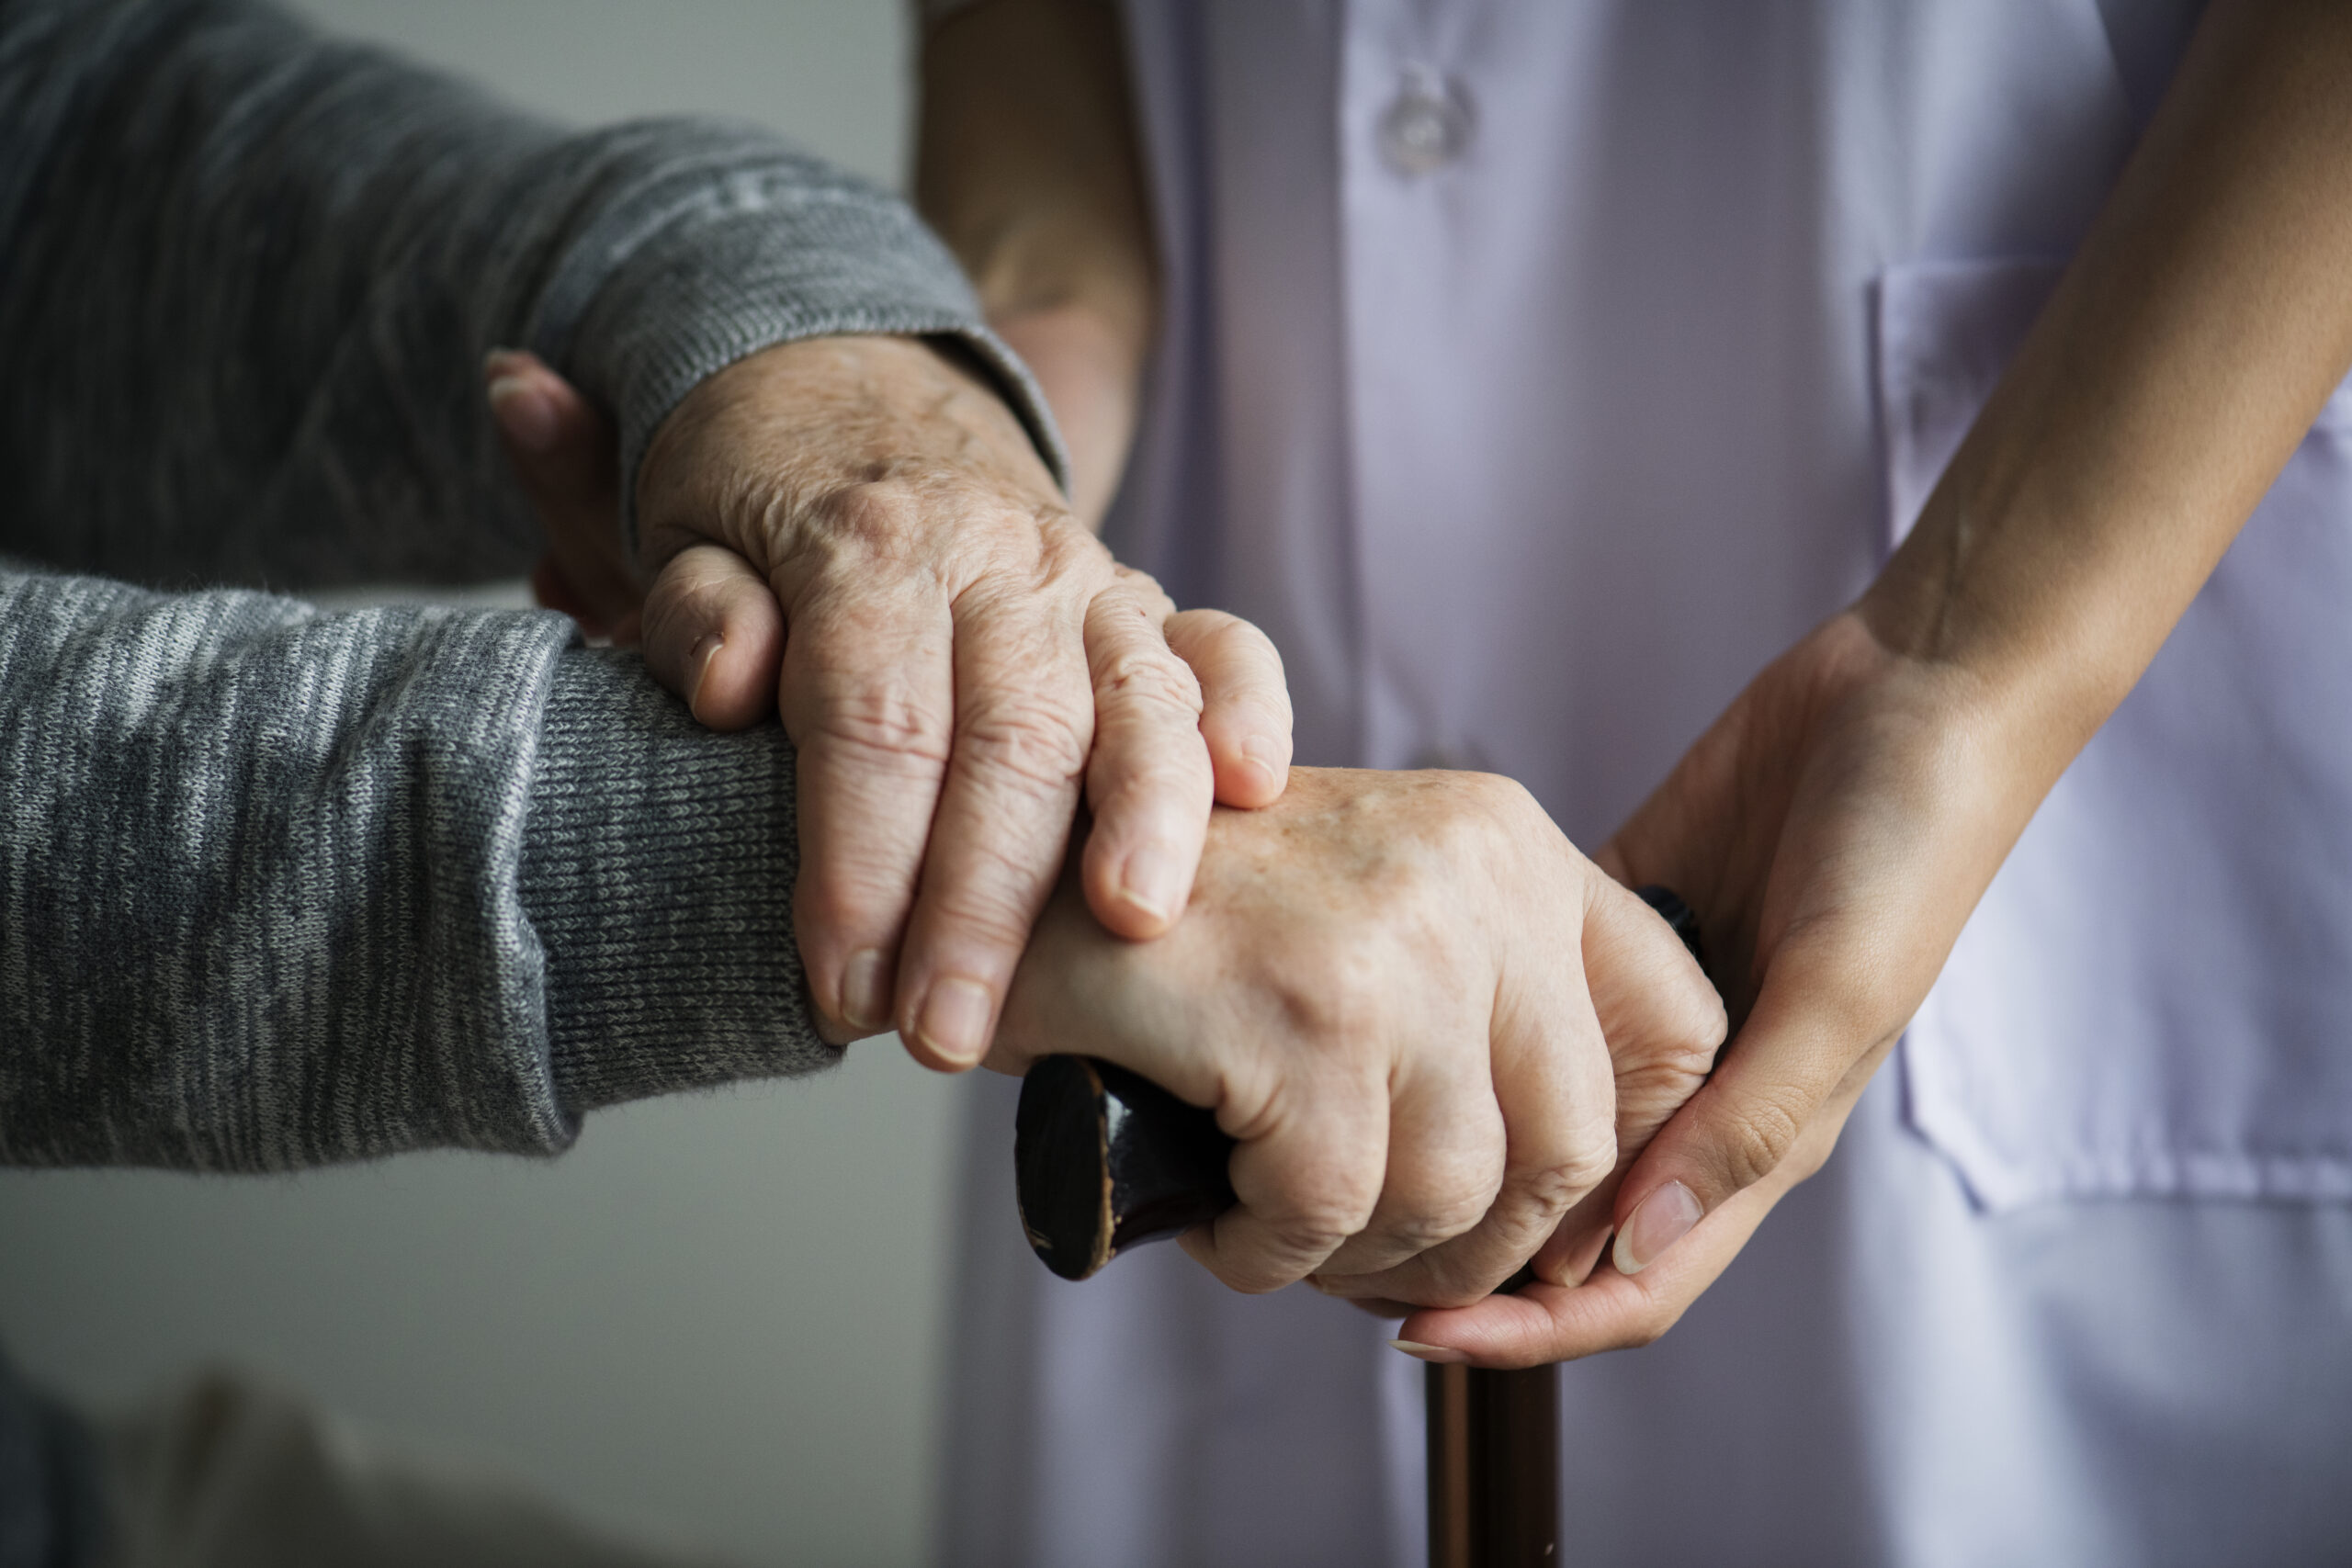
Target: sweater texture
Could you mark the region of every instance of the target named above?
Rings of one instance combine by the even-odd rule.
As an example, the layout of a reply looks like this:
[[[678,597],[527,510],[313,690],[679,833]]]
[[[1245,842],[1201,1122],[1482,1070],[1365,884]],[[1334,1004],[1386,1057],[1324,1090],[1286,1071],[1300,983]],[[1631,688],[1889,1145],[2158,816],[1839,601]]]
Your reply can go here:
[[[493,346],[529,346],[613,414],[624,494],[660,421],[703,378],[763,346],[816,334],[883,332],[953,337],[991,371],[1057,471],[1056,437],[1025,371],[989,333],[952,258],[901,203],[750,128],[673,118],[578,132],[506,111],[467,85],[327,38],[248,0],[0,0],[0,1162],[270,1172],[437,1145],[548,1155],[570,1144],[586,1110],[626,1099],[826,1066],[838,1055],[813,1033],[792,931],[794,759],[779,728],[710,735],[628,655],[586,648],[564,616],[413,606],[324,615],[287,592],[365,581],[479,581],[525,570],[539,543],[487,419],[478,366]],[[71,1419],[0,1370],[0,1568],[80,1562],[89,1551],[87,1446]]]

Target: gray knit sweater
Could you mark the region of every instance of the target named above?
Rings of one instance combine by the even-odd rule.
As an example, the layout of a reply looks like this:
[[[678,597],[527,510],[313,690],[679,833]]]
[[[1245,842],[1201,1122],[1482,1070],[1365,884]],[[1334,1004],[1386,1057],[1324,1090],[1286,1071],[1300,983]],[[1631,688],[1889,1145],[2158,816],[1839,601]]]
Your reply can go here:
[[[0,0],[0,1162],[275,1170],[433,1145],[549,1154],[601,1103],[831,1062],[811,1030],[788,915],[795,856],[791,750],[775,727],[727,738],[701,731],[630,656],[585,649],[562,616],[409,607],[334,615],[264,590],[377,580],[458,580],[518,573],[536,553],[535,529],[494,446],[476,367],[493,345],[529,345],[611,410],[621,434],[624,494],[650,433],[699,378],[768,344],[848,330],[954,334],[993,369],[1049,457],[1055,440],[1026,376],[985,330],[952,260],[900,204],[745,128],[668,120],[570,135],[376,52],[336,45],[243,0]],[[0,1359],[0,1568],[82,1561],[99,1528],[87,1448],[72,1419],[15,1382]]]
[[[956,334],[995,369],[1049,452],[1053,440],[1024,375],[984,329],[952,259],[899,203],[744,127],[673,120],[567,134],[375,51],[335,44],[244,0],[0,0],[0,552],[33,565],[0,572],[0,1162],[274,1170],[435,1145],[546,1154],[564,1147],[594,1105],[832,1060],[811,1032],[787,914],[795,861],[790,749],[774,727],[734,738],[703,733],[629,655],[587,649],[557,615],[401,608],[334,615],[259,590],[380,579],[463,579],[519,572],[537,547],[485,416],[477,365],[492,345],[531,346],[614,412],[627,466],[684,392],[725,363],[779,340],[850,330]]]

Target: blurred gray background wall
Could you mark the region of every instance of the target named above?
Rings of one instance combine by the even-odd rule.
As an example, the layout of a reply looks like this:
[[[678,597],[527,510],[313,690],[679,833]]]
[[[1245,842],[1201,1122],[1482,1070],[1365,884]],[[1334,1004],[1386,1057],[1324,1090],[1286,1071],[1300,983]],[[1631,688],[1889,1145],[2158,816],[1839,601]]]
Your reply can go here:
[[[919,1070],[888,1040],[856,1048],[843,1070],[816,1079],[635,1106],[593,1116],[578,1148],[555,1163],[443,1154],[287,1179],[198,1180],[156,1173],[0,1173],[0,1342],[35,1374],[91,1403],[119,1404],[202,1360],[221,1359],[297,1385],[379,1433],[503,1469],[585,1514],[660,1539],[703,1543],[754,1562],[911,1563],[925,1556],[947,1259],[945,1187],[964,1086]],[[321,23],[447,64],[538,109],[575,121],[687,110],[760,119],[873,178],[899,183],[907,142],[909,22],[900,0],[299,0]]]

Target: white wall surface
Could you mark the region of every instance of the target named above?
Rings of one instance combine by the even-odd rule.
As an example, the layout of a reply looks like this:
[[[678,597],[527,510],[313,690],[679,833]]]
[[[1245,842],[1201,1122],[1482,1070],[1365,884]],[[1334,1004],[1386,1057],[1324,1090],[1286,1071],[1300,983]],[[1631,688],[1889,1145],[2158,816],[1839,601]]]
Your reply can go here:
[[[660,113],[702,113],[755,120],[789,135],[805,147],[894,187],[901,183],[910,104],[907,77],[912,0],[286,0],[294,7],[343,34],[372,39],[472,76],[523,105],[579,123]]]
[[[399,1441],[460,1452],[514,1472],[590,1517],[762,1562],[910,1564],[925,1552],[947,1254],[945,1184],[960,1087],[921,1071],[887,1040],[856,1048],[843,1071],[812,1080],[645,1104],[592,1116],[580,1147],[554,1163],[444,1154],[286,1179],[200,1180],[153,1173],[0,1173],[0,1342],[32,1372],[89,1402],[119,1402],[201,1360],[222,1359],[272,1374]],[[906,19],[897,0],[303,0],[322,22],[444,62],[534,107],[577,120],[694,109],[758,118],[874,177],[896,182],[904,148]]]

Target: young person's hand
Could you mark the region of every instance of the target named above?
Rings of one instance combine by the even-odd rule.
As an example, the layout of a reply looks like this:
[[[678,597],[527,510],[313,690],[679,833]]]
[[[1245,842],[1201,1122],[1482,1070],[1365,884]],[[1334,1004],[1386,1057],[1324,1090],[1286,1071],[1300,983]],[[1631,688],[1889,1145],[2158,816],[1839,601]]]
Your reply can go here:
[[[950,1070],[979,1061],[1032,924],[1057,878],[1081,793],[1094,818],[1082,862],[1084,896],[1096,919],[1125,939],[1163,933],[1184,909],[1213,800],[1258,807],[1282,794],[1290,754],[1290,712],[1278,655],[1254,626],[1214,611],[1178,613],[1150,578],[1121,567],[1069,513],[1023,426],[988,384],[922,340],[839,336],[783,344],[734,364],[700,385],[657,429],[637,477],[637,513],[647,587],[639,631],[650,669],[714,728],[741,728],[776,709],[798,750],[799,869],[795,924],[821,1028],[837,1040],[897,1027],[918,1060]],[[616,498],[578,458],[598,447],[593,411],[537,362],[508,356],[492,366],[492,405],[508,450],[551,532],[542,597],[626,635],[632,571],[618,556]]]
[[[2341,285],[2352,241],[2352,10],[2283,0],[2210,8],[2118,187],[1893,559],[1855,607],[1826,623],[1758,676],[1601,854],[1623,876],[1673,885],[1693,904],[1740,1024],[1719,1071],[1643,1150],[1615,1196],[1611,1258],[1578,1288],[1550,1285],[1406,1322],[1404,1337],[1490,1365],[1527,1365],[1655,1338],[1716,1277],[1781,1195],[1826,1159],[1846,1117],[1934,981],[1966,919],[2052,785],[2139,679],[2352,363],[2352,297]]]
[[[1711,1079],[1627,1146],[1629,1164],[1613,1196],[1561,1229],[1538,1268],[1539,1282],[1462,1311],[1419,1314],[1403,1324],[1401,1338],[1488,1366],[1523,1366],[1647,1342],[1664,1332],[1727,1265],[1778,1200],[1821,1166],[1861,1091],[1926,995],[1976,902],[2049,784],[2052,737],[2028,738],[2033,713],[2002,708],[1967,671],[1899,655],[1881,643],[1860,613],[1828,622],[1760,674],[1597,857],[1623,881],[1671,885],[1702,914],[1704,946],[1741,1024]],[[1562,1264],[1597,1258],[1612,1227],[1614,1243],[1589,1273]]]

